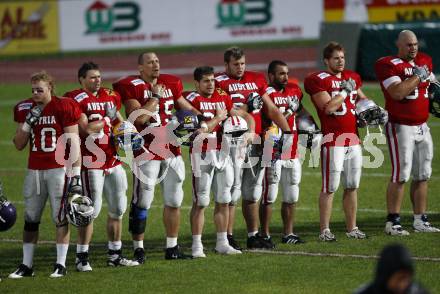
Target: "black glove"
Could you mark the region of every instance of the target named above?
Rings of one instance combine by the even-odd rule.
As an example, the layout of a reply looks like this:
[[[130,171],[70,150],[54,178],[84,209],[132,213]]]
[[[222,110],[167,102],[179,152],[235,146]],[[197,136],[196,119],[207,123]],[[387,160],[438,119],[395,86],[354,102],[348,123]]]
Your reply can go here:
[[[415,75],[419,78],[421,82],[426,80],[430,75],[429,68],[425,65],[423,66],[414,66],[412,70],[413,70],[413,75]]]
[[[254,110],[258,110],[262,108],[263,104],[262,98],[258,93],[254,92],[253,92],[248,95],[247,100],[248,112],[253,112]]]
[[[78,194],[82,195],[83,193],[80,176],[77,175],[70,178],[70,182],[68,188],[68,192],[74,194]]]
[[[41,115],[42,111],[42,109],[38,106],[36,106],[32,108],[28,113],[25,120],[28,125],[32,127],[38,120]]]

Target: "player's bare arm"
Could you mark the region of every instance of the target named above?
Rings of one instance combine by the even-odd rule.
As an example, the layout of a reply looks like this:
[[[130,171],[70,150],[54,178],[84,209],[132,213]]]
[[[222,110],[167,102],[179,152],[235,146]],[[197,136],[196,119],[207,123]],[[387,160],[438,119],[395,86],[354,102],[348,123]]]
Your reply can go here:
[[[357,100],[362,99],[368,99],[368,98],[365,94],[361,89],[360,87],[358,90],[357,88]]]
[[[131,114],[131,113],[142,108],[140,104],[137,100],[133,99],[129,99],[125,101],[124,100],[125,112],[128,119]],[[146,122],[150,119],[151,115],[143,114],[138,116],[137,116],[134,122],[131,122],[138,128],[143,128]]]
[[[330,96],[326,91],[322,91],[312,95],[312,99],[317,107],[328,115],[330,115],[334,112],[338,110],[341,106],[345,99],[344,95],[339,94],[332,98]]]
[[[30,136],[30,132],[25,132],[27,131],[23,130],[23,123],[19,123],[17,126],[16,132],[14,138],[13,137],[13,142],[17,150],[21,151],[22,150],[25,148],[29,140]]]
[[[390,95],[392,99],[397,100],[402,100],[407,96],[411,94],[418,86],[420,82],[420,79],[415,75],[403,81],[399,82],[395,82],[390,85],[386,89],[386,90]]]
[[[78,152],[77,156],[73,155],[75,156],[73,157],[77,159],[73,162],[72,167],[76,167],[80,168],[81,166],[80,145],[79,132],[79,128],[77,124],[76,125],[68,126],[63,128],[65,134],[71,135],[68,140],[68,144],[70,145],[71,150],[75,150]]]
[[[269,97],[266,93],[262,96],[263,102],[263,110],[270,120],[272,120],[277,126],[283,130],[283,132],[290,132],[290,128],[286,119]]]
[[[202,115],[202,113],[194,107],[182,96],[176,100],[177,107],[181,109],[190,111],[197,115]]]

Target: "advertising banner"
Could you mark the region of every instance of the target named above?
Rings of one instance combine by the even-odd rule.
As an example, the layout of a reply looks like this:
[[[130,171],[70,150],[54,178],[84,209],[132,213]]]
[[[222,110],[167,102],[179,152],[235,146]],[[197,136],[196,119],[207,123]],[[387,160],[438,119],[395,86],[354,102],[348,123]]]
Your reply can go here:
[[[58,2],[54,1],[2,1],[0,4],[0,55],[47,53],[57,52],[59,48]]]
[[[440,21],[440,0],[324,0],[324,18],[325,22],[368,22],[372,23],[391,22],[413,22]]]
[[[78,1],[73,0],[59,2],[61,29],[61,47],[63,51],[89,49],[140,47],[151,47],[165,45],[175,45],[233,43],[256,41],[304,39],[315,39],[319,37],[319,25],[322,20],[323,9],[321,0],[310,0],[305,3],[299,0],[198,0],[186,1],[164,0],[159,1],[123,0],[86,0]]]

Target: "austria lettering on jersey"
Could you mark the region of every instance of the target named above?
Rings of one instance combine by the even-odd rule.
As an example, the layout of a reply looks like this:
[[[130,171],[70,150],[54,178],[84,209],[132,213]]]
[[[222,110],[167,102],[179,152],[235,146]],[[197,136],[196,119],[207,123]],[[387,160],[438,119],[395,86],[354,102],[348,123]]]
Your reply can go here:
[[[182,154],[174,139],[169,137],[169,133],[165,127],[171,119],[173,115],[173,111],[175,103],[182,95],[183,87],[181,80],[176,76],[165,74],[160,74],[157,80],[157,84],[165,85],[165,90],[162,97],[159,101],[158,106],[151,117],[149,123],[144,127],[138,131],[144,133],[145,146],[151,154],[148,157],[148,159],[161,160]],[[123,102],[133,99],[139,102],[141,106],[145,105],[152,97],[152,85],[142,80],[140,76],[128,76],[113,83],[113,89],[120,93]],[[153,158],[149,157],[153,153]]]
[[[360,77],[357,73],[348,70],[344,70],[341,74],[341,78],[326,71],[313,73],[306,77],[304,83],[305,91],[311,96],[321,122],[321,128],[324,136],[323,145],[330,146],[350,146],[360,144],[358,136],[357,126],[355,112],[355,104],[357,97],[357,91],[354,91],[346,97],[340,108],[332,114],[328,115],[322,109],[318,108],[312,96],[320,92],[327,92],[332,97],[336,96],[341,90],[341,81],[351,78],[356,82],[356,90],[360,88],[362,84]]]
[[[88,169],[108,169],[120,164],[122,163],[116,159],[116,151],[114,145],[111,141],[111,125],[105,124],[102,130],[98,133],[90,135],[93,140],[93,143],[86,143],[89,136],[82,136],[81,139],[82,167]],[[101,120],[106,116],[106,106],[111,108],[116,107],[117,111],[121,108],[120,95],[116,92],[110,89],[100,88],[97,93],[96,96],[92,93],[83,89],[78,89],[65,93],[64,96],[72,98],[78,103],[81,110],[86,116],[89,122]]]
[[[232,78],[225,73],[216,74],[215,81],[216,79],[216,87],[220,88],[230,95],[235,108],[236,107],[241,107],[242,105],[247,103],[247,98],[251,92],[256,92],[261,96],[265,94],[267,89],[267,83],[263,74],[251,71],[245,71],[243,76],[239,79]],[[262,134],[262,130],[261,111],[257,110],[252,113],[252,115],[255,121],[255,132],[260,135]]]
[[[268,88],[267,92],[269,96],[276,106],[277,106],[281,113],[285,113],[289,107],[289,100],[295,99],[301,102],[303,95],[301,89],[297,85],[292,83],[288,83],[283,90],[277,91],[275,88],[271,87]],[[291,152],[290,158],[297,158],[297,150],[298,136],[296,128],[295,119],[296,114],[292,114],[287,120],[291,130],[294,135],[294,139]],[[263,123],[265,129],[271,125],[273,122],[267,119]]]
[[[28,161],[28,168],[36,170],[44,170],[63,167],[64,163],[62,159],[57,162],[55,154],[61,152],[61,159],[65,156],[63,148],[56,149],[59,138],[64,134],[64,128],[77,124],[81,113],[76,103],[69,99],[52,96],[51,100],[43,109],[40,117],[31,130],[30,147],[30,151]],[[36,104],[31,98],[18,103],[14,108],[14,121],[18,123],[24,123],[27,114]]]
[[[422,66],[426,65],[432,73],[433,69],[432,58],[426,54],[419,52],[413,62],[411,63],[394,56],[389,56],[381,58],[375,63],[375,69],[376,75],[380,81],[381,87],[385,97],[385,107],[389,114],[389,121],[401,124],[410,125],[419,125],[427,121],[429,114],[429,105],[428,92],[429,82],[427,81],[421,82],[416,89],[402,100],[394,100],[388,92],[387,89],[391,84],[403,81],[413,76],[413,65]]]

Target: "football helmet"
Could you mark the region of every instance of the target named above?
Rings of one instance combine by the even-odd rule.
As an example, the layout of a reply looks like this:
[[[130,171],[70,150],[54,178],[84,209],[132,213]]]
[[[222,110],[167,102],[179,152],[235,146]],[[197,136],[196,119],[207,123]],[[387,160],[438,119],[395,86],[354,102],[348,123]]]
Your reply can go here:
[[[243,134],[247,132],[248,131],[248,127],[247,123],[243,117],[239,116],[229,116],[223,123],[223,133],[229,137],[231,138],[231,142],[237,142],[242,140],[243,138]]]
[[[125,152],[132,151],[136,151],[141,149],[144,144],[144,140],[135,127],[131,122],[127,121],[122,121],[114,126],[112,129],[112,134],[114,145],[115,145],[117,154],[121,157],[125,156]]]
[[[317,140],[314,138],[321,138],[321,132],[316,123],[311,115],[307,114],[301,114],[296,116],[295,120],[297,128],[297,131],[300,136],[299,136],[299,143],[309,149],[312,149],[313,145]],[[308,135],[306,136],[301,136],[302,135]]]
[[[174,130],[175,135],[177,136],[179,141],[182,145],[189,146],[191,145],[193,137],[195,131],[200,128],[200,124],[203,117],[195,115],[192,111],[184,110],[181,109],[176,111],[175,116],[172,120],[177,121],[178,126]]]
[[[1,182],[0,185],[0,231],[5,231],[9,229],[15,224],[16,220],[16,209],[14,205],[3,196],[3,192]]]
[[[440,82],[438,81],[434,81],[436,82],[431,82],[428,89],[429,97],[429,102],[430,108],[429,106],[430,113],[434,115],[436,117],[440,118]]]
[[[388,112],[379,106],[373,101],[369,99],[360,99],[356,104],[356,114],[358,121],[358,127],[373,126],[377,126],[382,125],[386,123],[388,119]]]
[[[89,197],[78,194],[70,193],[68,196],[66,208],[66,215],[69,222],[70,223],[75,226],[78,227],[86,226],[92,222],[94,211],[93,201]]]

